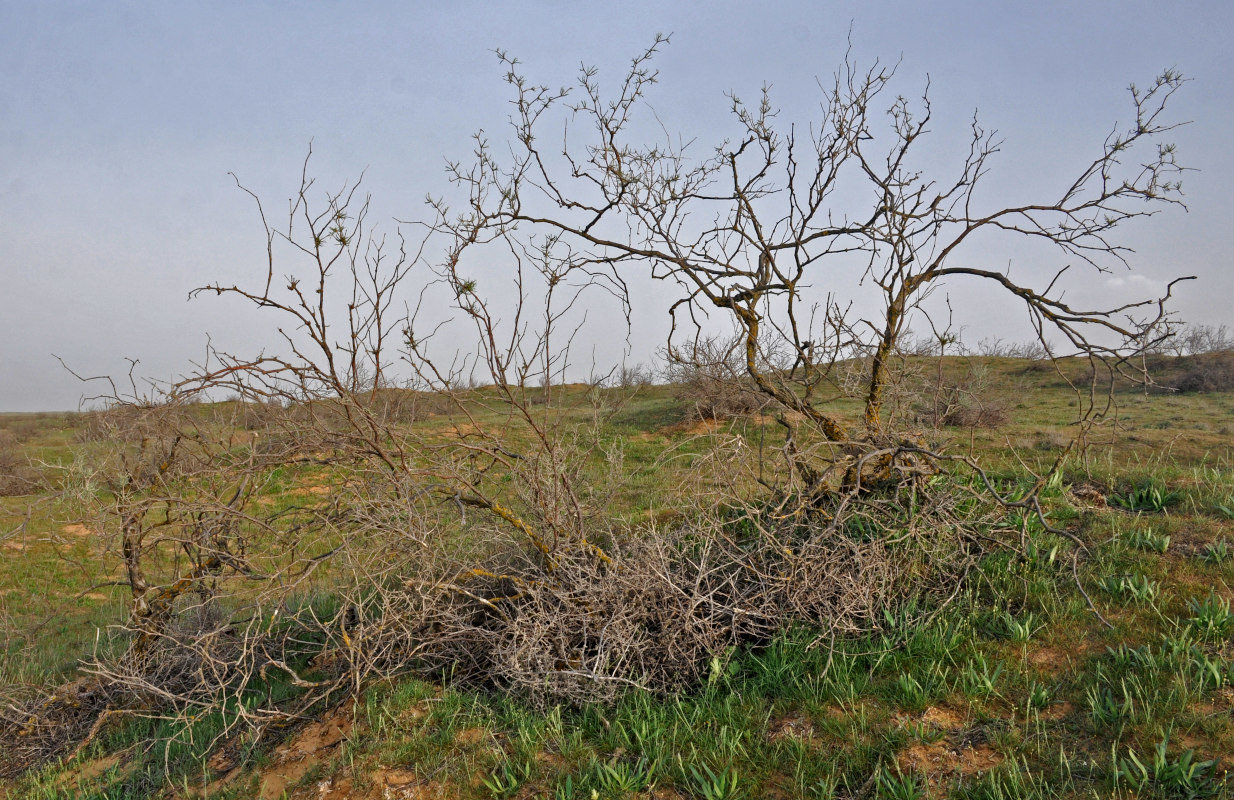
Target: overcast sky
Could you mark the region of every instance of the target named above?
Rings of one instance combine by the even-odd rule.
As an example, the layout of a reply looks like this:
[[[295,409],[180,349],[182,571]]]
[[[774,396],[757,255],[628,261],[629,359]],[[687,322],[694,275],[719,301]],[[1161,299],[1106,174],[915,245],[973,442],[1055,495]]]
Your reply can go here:
[[[250,199],[236,189],[229,172],[277,206],[295,190],[309,141],[314,142],[313,172],[331,187],[365,170],[376,219],[416,217],[425,194],[446,192],[444,160],[466,158],[476,129],[500,133],[510,98],[492,50],[500,47],[518,56],[536,81],[568,86],[581,62],[598,65],[611,82],[656,33],[672,33],[650,101],[672,128],[711,143],[732,132],[725,91],[751,98],[767,83],[787,119],[807,123],[819,100],[816,78],[827,78],[842,60],[850,25],[855,59],[900,61],[898,90],[916,94],[930,77],[937,137],[961,136],[974,110],[1006,140],[990,174],[994,191],[1057,194],[1060,180],[1093,155],[1115,123],[1129,121],[1128,83],[1146,84],[1165,67],[1178,67],[1189,79],[1171,113],[1193,123],[1176,134],[1181,163],[1197,169],[1183,179],[1190,214],[1167,212],[1127,231],[1137,271],[1083,284],[1077,292],[1120,297],[1186,273],[1202,278],[1182,290],[1177,307],[1184,318],[1204,323],[1234,322],[1230,190],[1234,185],[1231,133],[1234,128],[1234,2],[1209,2],[714,2],[272,3],[244,2],[0,2],[0,411],[74,409],[84,390],[51,355],[84,374],[123,374],[127,358],[140,359],[139,374],[163,379],[182,373],[203,353],[207,339],[250,353],[270,340],[270,322],[232,302],[185,298],[191,288],[213,280],[238,281],[264,274],[264,238]],[[1019,308],[992,306],[958,286],[953,297],[967,338],[1026,336]],[[649,360],[665,333],[661,308],[651,301],[631,342],[633,360]],[[599,318],[600,360],[622,357]]]

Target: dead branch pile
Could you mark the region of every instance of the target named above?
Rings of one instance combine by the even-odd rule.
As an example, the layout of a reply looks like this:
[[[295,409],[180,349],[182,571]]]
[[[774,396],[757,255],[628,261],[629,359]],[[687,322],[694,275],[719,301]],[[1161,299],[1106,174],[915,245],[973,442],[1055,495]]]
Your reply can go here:
[[[465,679],[498,684],[541,705],[611,701],[635,685],[661,693],[683,689],[697,682],[713,658],[722,657],[738,645],[762,642],[789,626],[804,625],[842,636],[877,628],[883,612],[924,591],[948,591],[959,576],[956,542],[947,542],[947,557],[938,553],[906,559],[882,538],[862,541],[819,521],[798,524],[788,520],[766,528],[747,517],[739,524],[693,524],[670,530],[648,530],[609,546],[607,561],[582,548],[558,555],[561,578],[532,580],[495,579],[481,590],[496,598],[513,583],[521,589],[515,601],[486,613],[475,607],[455,606],[439,626],[465,632],[453,642],[464,650],[452,654],[452,665],[468,664]],[[914,573],[913,564],[932,562],[929,579]]]
[[[536,549],[489,556],[487,567],[462,570],[445,560],[433,570],[409,563],[381,584],[340,587],[328,611],[283,611],[281,625],[238,627],[234,621],[197,632],[182,630],[162,634],[144,658],[98,663],[92,668],[110,684],[178,713],[257,693],[258,678],[284,680],[303,690],[294,713],[372,678],[411,673],[512,692],[535,704],[611,702],[634,686],[657,692],[678,691],[697,682],[712,660],[741,645],[767,641],[776,631],[802,624],[836,636],[876,630],[887,612],[924,593],[944,598],[955,590],[968,562],[968,546],[943,519],[953,513],[941,501],[894,537],[869,515],[853,515],[841,526],[823,517],[774,521],[748,514],[732,519],[630,531],[598,547],[575,542],[554,550],[549,564]],[[292,708],[254,708],[251,723],[270,722],[292,712]]]
[[[958,377],[944,376],[941,367],[935,379],[921,386],[918,390],[915,408],[917,421],[936,427],[947,426],[954,427],[992,429],[1002,427],[1011,420],[1006,402],[992,384],[991,376],[987,368],[970,366]]]
[[[105,685],[90,678],[82,678],[52,690],[42,687],[26,684],[0,686],[0,740],[5,744],[0,750],[0,779],[14,778],[33,766],[44,763],[69,751],[91,736],[108,708],[121,699]]]
[[[1234,351],[1227,351],[1221,352],[1203,353],[1186,356],[1179,360],[1182,375],[1177,378],[1175,385],[1179,391],[1191,393],[1200,392],[1220,392],[1234,390]]]
[[[39,491],[45,484],[42,475],[18,453],[19,437],[9,430],[0,429],[0,497],[23,495]]]
[[[744,343],[737,339],[726,340],[712,337],[699,339],[687,348],[680,349],[670,348],[664,352],[668,363],[666,374],[669,383],[674,386],[677,397],[686,404],[690,418],[697,420],[722,420],[761,413],[771,404],[771,400],[747,375],[741,352]]]
[[[204,714],[224,715],[219,740],[244,731],[256,738],[316,711],[374,679],[411,674],[512,693],[537,706],[613,701],[634,686],[662,694],[689,688],[738,646],[758,644],[790,626],[808,626],[826,637],[874,631],[908,601],[953,596],[974,556],[974,531],[988,530],[998,511],[957,484],[933,488],[915,476],[886,492],[850,495],[825,509],[789,497],[774,505],[720,509],[672,527],[609,525],[590,541],[579,535],[563,538],[547,553],[483,523],[450,532],[428,512],[413,521],[398,509],[396,487],[367,486],[348,521],[354,525],[331,555],[334,579],[296,586],[293,569],[249,592],[245,580],[217,581],[214,592],[185,591],[160,618],[136,614],[110,631],[111,639],[84,669],[86,677],[54,695],[12,697],[0,722],[0,735],[25,744],[8,755],[11,771],[61,755],[95,736],[105,715],[120,710],[187,722]]]

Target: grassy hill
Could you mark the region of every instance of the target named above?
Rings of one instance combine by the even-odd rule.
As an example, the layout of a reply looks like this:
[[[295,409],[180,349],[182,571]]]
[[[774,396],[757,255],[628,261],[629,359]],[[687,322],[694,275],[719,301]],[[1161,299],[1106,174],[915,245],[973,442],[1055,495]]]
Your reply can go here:
[[[488,685],[449,671],[371,681],[255,738],[228,733],[223,718],[132,707],[72,732],[51,763],[20,775],[13,746],[6,792],[13,797],[146,797],[180,795],[239,797],[700,797],[1224,797],[1226,772],[1234,766],[1234,612],[1234,392],[1154,392],[1119,384],[1116,405],[1041,494],[1050,530],[1011,511],[981,530],[969,572],[945,593],[928,592],[880,609],[872,623],[855,630],[792,622],[770,636],[723,648],[699,664],[697,677],[667,692],[624,685],[605,702],[562,703],[495,679]],[[125,618],[130,600],[109,520],[90,516],[91,498],[111,490],[89,481],[91,459],[111,447],[105,414],[0,415],[0,550],[0,620],[6,636],[5,684],[56,686],[70,694],[100,629]],[[609,493],[594,499],[614,525],[679,530],[715,502],[721,482],[759,499],[758,474],[724,474],[716,455],[737,448],[764,454],[787,446],[780,424],[758,413],[712,420],[686,386],[646,385],[619,387],[556,386],[541,402],[564,431],[587,430],[593,438],[579,469]],[[1088,399],[1068,387],[1088,365],[1064,363],[1058,369],[1015,358],[916,359],[895,414],[937,451],[977,458],[1000,490],[1014,492],[1051,468],[1071,440],[1077,408]],[[269,473],[251,501],[265,515],[321,513],[348,491],[351,467],[323,456]],[[491,388],[472,390],[466,415],[435,406],[433,397],[390,394],[423,447],[507,424]],[[258,452],[252,434],[266,410],[233,402],[198,406],[185,412],[227,452]],[[1200,389],[1227,364],[1163,359],[1152,366],[1164,382]],[[840,400],[830,410],[856,421],[860,404]],[[315,589],[328,594],[332,574],[324,570]],[[619,463],[621,480],[604,478]]]

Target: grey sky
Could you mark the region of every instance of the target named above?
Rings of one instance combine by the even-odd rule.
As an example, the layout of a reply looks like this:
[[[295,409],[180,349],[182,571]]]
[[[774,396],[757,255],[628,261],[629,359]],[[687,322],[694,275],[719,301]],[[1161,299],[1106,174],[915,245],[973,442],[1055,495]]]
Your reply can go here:
[[[974,110],[1006,139],[990,178],[989,191],[1019,196],[1054,189],[1092,154],[1115,122],[1129,120],[1128,82],[1147,83],[1165,67],[1175,66],[1192,79],[1178,97],[1172,115],[1195,122],[1176,134],[1182,164],[1199,169],[1183,179],[1190,215],[1170,212],[1127,230],[1139,276],[1092,281],[1079,291],[1117,296],[1182,273],[1202,276],[1180,293],[1178,307],[1185,319],[1209,323],[1234,322],[1229,190],[1234,180],[1229,132],[1234,128],[1234,3],[749,2],[261,3],[0,2],[0,411],[74,408],[84,389],[50,356],[55,352],[81,373],[124,373],[124,356],[142,360],[137,373],[163,379],[182,372],[204,351],[206,339],[250,353],[269,340],[269,322],[234,303],[185,299],[189,289],[211,280],[238,281],[261,274],[264,240],[250,200],[235,188],[228,171],[277,207],[294,190],[308,142],[314,141],[313,173],[332,186],[367,169],[365,185],[374,198],[374,219],[417,216],[424,194],[445,192],[444,159],[468,157],[470,134],[479,128],[499,134],[509,99],[492,48],[517,54],[535,80],[569,86],[580,61],[598,65],[611,82],[657,32],[673,33],[651,101],[672,127],[713,142],[729,132],[725,90],[751,97],[767,82],[787,120],[807,121],[819,98],[815,78],[828,76],[842,60],[850,22],[856,59],[901,61],[899,91],[916,93],[930,75],[939,148],[966,125]],[[1023,329],[956,287],[967,338],[1026,333]],[[664,330],[653,303],[633,344],[633,360],[648,360]]]

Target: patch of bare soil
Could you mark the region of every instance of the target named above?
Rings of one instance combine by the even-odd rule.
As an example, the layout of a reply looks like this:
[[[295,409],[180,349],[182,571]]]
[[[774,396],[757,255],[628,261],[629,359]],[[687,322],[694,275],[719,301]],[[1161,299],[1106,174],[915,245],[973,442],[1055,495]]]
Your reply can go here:
[[[954,711],[943,707],[929,707],[922,714],[920,721],[937,729],[955,732],[962,730],[966,724],[964,719]]]
[[[661,432],[668,435],[679,434],[698,436],[711,435],[720,429],[724,423],[719,420],[708,418],[678,422],[664,427]]]
[[[813,723],[808,719],[798,714],[791,714],[772,721],[768,729],[768,737],[771,741],[775,741],[786,738],[792,738],[802,740],[809,740],[813,738],[815,733]]]
[[[473,745],[477,744],[485,738],[489,733],[486,729],[479,727],[473,727],[461,730],[456,734],[455,741],[458,745],[465,746]]]
[[[1027,658],[1030,663],[1043,672],[1053,675],[1072,667],[1074,659],[1081,654],[1074,651],[1052,646],[1045,646],[1031,650],[1027,654]]]
[[[656,788],[653,793],[649,795],[652,800],[691,800],[690,796],[683,793],[673,788]]]
[[[437,800],[457,796],[446,785],[404,768],[379,766],[362,770],[362,774],[351,774],[346,771],[310,784],[297,786],[314,768],[327,763],[335,756],[339,745],[352,734],[353,720],[349,713],[340,710],[326,719],[306,726],[290,740],[273,751],[271,763],[260,770],[258,796],[263,800],[274,800],[285,796],[302,800],[344,800],[349,797],[364,800]],[[213,771],[228,773],[207,788],[208,793],[217,792],[240,776],[228,755],[219,752],[208,764]],[[463,746],[480,744],[489,734],[486,729],[477,727],[461,730],[456,737],[456,742]],[[413,719],[427,714],[427,703],[421,703],[406,713]]]
[[[1227,686],[1222,688],[1210,697],[1207,702],[1197,703],[1192,706],[1197,712],[1206,716],[1214,716],[1231,711],[1234,707],[1234,688]]]
[[[1231,525],[1227,520],[1196,516],[1190,516],[1185,526],[1175,526],[1165,530],[1171,536],[1170,555],[1184,559],[1195,558],[1203,555],[1209,544],[1228,535],[1231,531]]]
[[[1074,710],[1074,705],[1064,700],[1063,702],[1055,703],[1040,712],[1040,718],[1047,720],[1057,720],[1065,718],[1071,714]]]
[[[262,770],[259,797],[263,800],[275,800],[282,797],[289,787],[293,786],[314,768],[330,759],[334,754],[336,747],[350,735],[353,722],[349,714],[339,712],[323,720],[309,724],[299,731],[290,741],[275,749],[271,765]]]
[[[413,773],[405,770],[394,769],[375,773],[373,779],[378,795],[384,800],[443,800],[451,796],[443,785],[435,781],[421,779]],[[323,800],[333,800],[355,795],[331,795],[324,796]]]
[[[287,494],[297,498],[312,499],[328,496],[332,491],[329,486],[321,485],[307,485],[296,488]]]
[[[1109,493],[1109,488],[1098,482],[1090,480],[1085,480],[1070,486],[1070,494],[1080,504],[1096,508],[1107,508],[1107,497]]]
[[[1002,763],[1004,758],[986,743],[967,747],[955,746],[945,740],[931,744],[918,743],[897,753],[897,764],[901,770],[914,772],[924,775],[933,786],[942,778],[972,775],[988,771]]]
[[[1005,758],[988,745],[983,734],[979,730],[965,733],[966,720],[957,713],[944,707],[930,707],[922,715],[919,721],[938,730],[947,732],[947,736],[942,740],[932,743],[917,743],[901,750],[896,757],[897,766],[903,771],[922,774],[932,786],[937,786],[943,779],[966,776],[985,772],[999,765]]]
[[[107,772],[121,763],[122,754],[114,754],[83,762],[64,771],[55,781],[54,786],[59,789],[81,788]]]

